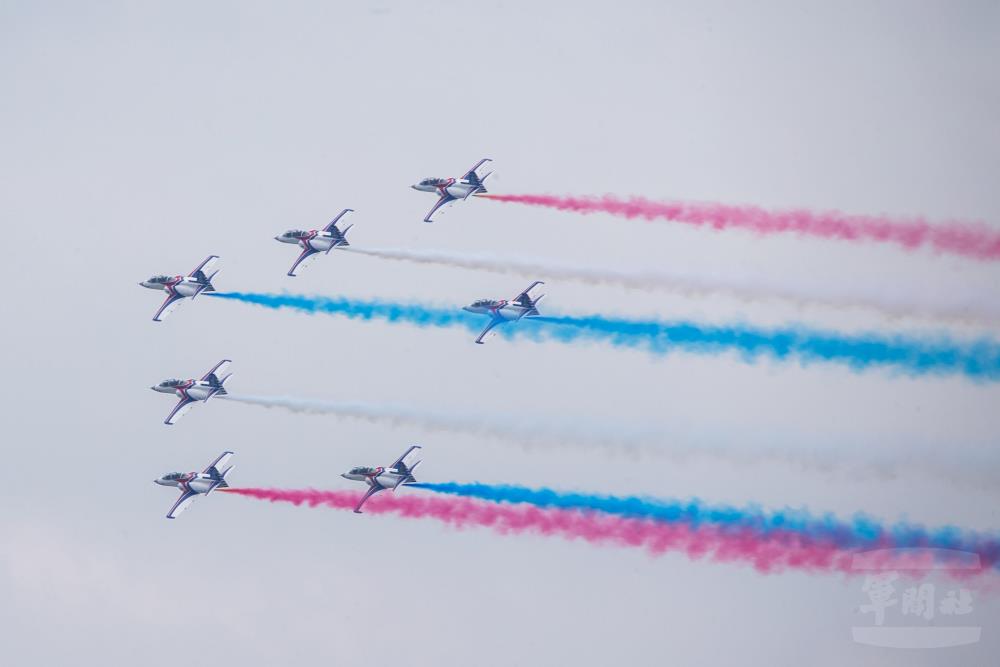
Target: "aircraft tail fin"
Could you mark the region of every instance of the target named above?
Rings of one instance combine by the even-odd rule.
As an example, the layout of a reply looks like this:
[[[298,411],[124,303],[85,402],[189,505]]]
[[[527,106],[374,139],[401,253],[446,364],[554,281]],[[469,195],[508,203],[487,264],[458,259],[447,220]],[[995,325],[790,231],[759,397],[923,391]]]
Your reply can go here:
[[[394,486],[393,490],[397,489],[400,485],[412,484],[417,482],[412,473],[419,466],[422,461],[418,460],[410,466],[407,466],[401,462],[397,467],[397,471],[405,474],[405,476],[401,477]]]
[[[210,467],[206,472],[215,479],[220,480],[212,487],[210,492],[220,488],[227,488],[230,486],[225,478],[231,470],[236,466],[234,464],[227,467],[220,472],[215,466]]]
[[[530,309],[524,314],[529,317],[539,316],[540,314],[536,307],[539,302],[544,298],[545,294],[542,294],[530,302]]]
[[[485,183],[488,178],[493,175],[494,171],[488,171],[479,181],[479,188],[476,192],[477,194],[484,193],[488,192],[485,187]]]
[[[219,269],[206,276],[203,271],[199,270],[192,274],[192,276],[205,286],[194,294],[192,298],[195,298],[203,292],[214,292],[216,289],[211,281],[219,271]]]
[[[353,223],[345,226],[345,227],[341,232],[342,242],[339,244],[345,246],[350,245],[346,238],[347,232],[353,227]]]
[[[470,196],[487,193],[487,189],[483,185],[485,181],[493,172],[491,171],[486,174],[481,178],[473,172],[470,172],[469,178],[467,180],[469,184],[475,186],[469,190],[463,199],[467,200]]]
[[[228,393],[225,387],[225,383],[232,377],[233,373],[228,373],[220,379],[218,379],[218,383],[219,389],[216,393],[219,395],[225,395]]]
[[[215,373],[211,373],[205,378],[211,387],[217,389],[205,399],[206,401],[215,396],[224,396],[228,394],[225,384],[233,374],[229,373],[220,378]]]
[[[411,474],[409,474],[405,477],[403,477],[394,485],[393,490],[397,489],[400,486],[412,484],[417,483],[416,478]],[[416,465],[412,466],[416,468]]]
[[[335,241],[326,252],[327,254],[333,249],[337,247],[348,246],[351,245],[346,238],[347,232],[353,227],[353,223],[345,226],[344,230],[339,230],[335,228],[335,233],[340,236],[335,236]]]
[[[526,310],[525,315],[534,316],[539,314],[535,306],[538,304],[545,295],[543,294],[533,298],[531,294],[532,289],[544,283],[541,281],[535,281],[527,288],[515,297],[514,302],[519,306]]]

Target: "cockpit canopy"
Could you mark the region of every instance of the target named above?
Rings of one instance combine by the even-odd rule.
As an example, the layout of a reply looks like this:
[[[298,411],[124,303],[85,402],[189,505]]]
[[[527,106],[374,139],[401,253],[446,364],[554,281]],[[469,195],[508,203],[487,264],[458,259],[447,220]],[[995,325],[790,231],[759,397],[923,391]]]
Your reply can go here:
[[[349,474],[362,475],[367,475],[376,472],[376,468],[364,466],[359,466],[351,469]]]
[[[424,185],[435,186],[444,184],[449,180],[445,178],[430,177],[424,179],[420,181],[420,185]]]
[[[153,283],[165,283],[169,282],[172,278],[171,276],[163,275],[157,275],[150,278],[148,282]]]
[[[175,378],[171,378],[165,380],[160,383],[161,386],[179,386],[183,381]]]
[[[186,474],[179,472],[172,472],[164,475],[162,479],[171,481],[176,480],[183,478]]]
[[[472,307],[491,307],[499,304],[497,301],[492,299],[481,299],[476,301],[472,305]]]
[[[300,230],[289,230],[283,235],[292,238],[300,238],[306,236],[307,232]]]

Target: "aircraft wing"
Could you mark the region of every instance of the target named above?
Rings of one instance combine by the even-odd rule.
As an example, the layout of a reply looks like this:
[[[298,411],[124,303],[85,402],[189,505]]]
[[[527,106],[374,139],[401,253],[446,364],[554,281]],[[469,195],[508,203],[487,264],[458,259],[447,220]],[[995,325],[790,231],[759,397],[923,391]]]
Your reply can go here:
[[[408,471],[409,469],[403,462],[406,457],[413,451],[422,448],[418,445],[413,445],[408,448],[389,468],[391,470],[399,470]],[[400,467],[402,463],[402,467]]]
[[[200,379],[200,381],[209,381],[213,375],[217,378],[220,374],[224,373],[226,369],[231,362],[229,359],[223,359],[204,374]]]
[[[499,324],[504,322],[503,318],[495,317],[491,319],[491,320],[480,334],[475,341],[475,343],[480,344],[484,344],[484,339],[491,331],[495,327]]]
[[[152,319],[158,322],[162,321],[175,309],[177,305],[184,297],[173,292],[168,292],[168,295]]]
[[[289,276],[295,277],[295,271],[300,265],[304,261],[318,253],[318,251],[312,248],[311,245],[307,245],[300,254],[289,270],[287,274]]]
[[[474,182],[478,182],[479,178],[476,172],[478,168],[488,161],[492,160],[488,158],[484,158],[479,161],[468,171],[465,174],[462,178],[462,180],[468,183]]]
[[[219,258],[217,255],[210,255],[204,260],[193,270],[187,275],[190,277],[197,277],[198,273],[207,274],[211,269]]]
[[[223,469],[234,454],[232,451],[225,451],[203,470],[203,474],[212,474],[214,469],[214,471],[217,475],[221,469]]]
[[[361,508],[369,498],[377,492],[385,490],[383,486],[373,485],[368,488],[368,489],[363,496],[356,505],[354,509],[354,513],[361,513]]]
[[[170,519],[174,519],[186,509],[198,494],[195,492],[189,490],[182,493],[166,515],[166,518]]]
[[[438,209],[444,205],[456,199],[457,198],[446,192],[444,192],[440,197],[436,203],[424,218],[424,222],[433,222],[431,218]]]
[[[345,214],[349,212],[353,212],[353,210],[348,208],[349,209],[345,209],[339,214],[329,223],[323,228],[323,231],[332,232],[337,229],[336,224]]]
[[[172,425],[176,423],[190,408],[195,401],[195,400],[185,396],[186,397],[180,399],[164,421],[165,424]]]

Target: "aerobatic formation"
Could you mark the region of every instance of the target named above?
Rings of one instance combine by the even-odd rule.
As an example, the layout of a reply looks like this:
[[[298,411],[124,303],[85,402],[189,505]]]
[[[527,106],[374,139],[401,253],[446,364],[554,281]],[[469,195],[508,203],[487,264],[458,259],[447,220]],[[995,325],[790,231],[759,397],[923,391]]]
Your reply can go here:
[[[263,500],[413,518],[433,518],[453,526],[490,528],[508,536],[526,533],[560,536],[596,544],[639,547],[653,554],[679,551],[693,558],[745,563],[760,571],[850,572],[856,556],[878,552],[881,566],[900,568],[949,567],[967,576],[972,571],[996,575],[1000,569],[1000,534],[984,534],[949,525],[935,529],[904,523],[889,525],[860,515],[845,521],[800,510],[766,511],[758,507],[712,506],[702,501],[610,496],[508,485],[418,481],[414,475],[421,445],[411,445],[389,466],[356,466],[339,476],[366,485],[365,491],[231,487],[227,479],[234,453],[225,451],[201,472],[169,473],[154,480],[157,485],[176,487],[181,493],[165,516],[175,519],[196,497],[217,491]],[[187,275],[155,275],[139,285],[167,292],[152,320],[161,322],[180,301],[206,295],[260,306],[427,327],[464,328],[478,345],[492,335],[544,342],[596,341],[614,347],[636,347],[653,354],[737,352],[748,363],[760,357],[838,363],[856,372],[882,366],[914,376],[943,373],[980,381],[1000,381],[1000,344],[990,339],[963,341],[943,336],[849,334],[794,325],[772,328],[679,321],[539,312],[538,279],[511,299],[481,299],[450,309],[416,303],[217,290],[213,282],[218,255],[210,255]],[[443,206],[475,197],[572,211],[665,220],[722,229],[737,228],[764,234],[791,232],[828,239],[893,243],[910,250],[921,247],[979,260],[1000,260],[1000,236],[979,224],[951,223],[935,226],[922,221],[799,211],[776,213],[757,208],[710,204],[656,203],[645,199],[583,198],[488,193],[484,184],[493,172],[479,173],[489,158],[483,158],[460,178],[426,178],[411,186],[415,191],[436,193],[438,200],[422,220],[429,223]],[[708,280],[665,274],[632,274],[562,266],[515,257],[507,259],[410,249],[366,249],[350,245],[339,222],[354,209],[345,208],[321,229],[287,231],[273,238],[301,249],[286,275],[292,277],[316,256],[338,249],[389,259],[651,290],[673,290],[696,296],[716,293],[873,308],[887,313],[971,320],[1000,320],[1000,308],[945,302],[927,303],[831,293],[804,285],[793,292],[742,280]],[[512,430],[494,418],[428,413],[419,410],[364,403],[336,404],[295,399],[231,395],[227,389],[229,359],[223,359],[197,379],[167,379],[150,388],[178,399],[163,423],[171,426],[195,404],[216,397],[300,411],[384,421],[421,428],[485,434],[525,441],[542,437],[602,441],[598,433],[578,438],[535,423]],[[951,562],[957,555],[974,556],[972,562]]]

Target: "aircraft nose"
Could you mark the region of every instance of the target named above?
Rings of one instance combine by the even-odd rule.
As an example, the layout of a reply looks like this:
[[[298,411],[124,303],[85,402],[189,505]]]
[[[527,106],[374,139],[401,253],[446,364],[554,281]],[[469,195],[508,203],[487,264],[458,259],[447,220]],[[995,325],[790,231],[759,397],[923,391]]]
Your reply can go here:
[[[410,189],[419,190],[418,185],[415,184],[410,186],[412,188]]]
[[[464,311],[469,312],[474,312],[474,311],[471,306],[465,306],[461,309]]]
[[[342,472],[341,477],[346,479],[350,479],[348,473],[343,473]]]

